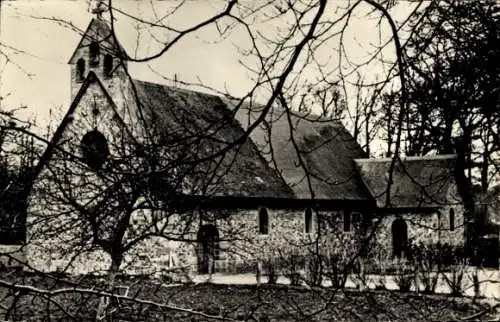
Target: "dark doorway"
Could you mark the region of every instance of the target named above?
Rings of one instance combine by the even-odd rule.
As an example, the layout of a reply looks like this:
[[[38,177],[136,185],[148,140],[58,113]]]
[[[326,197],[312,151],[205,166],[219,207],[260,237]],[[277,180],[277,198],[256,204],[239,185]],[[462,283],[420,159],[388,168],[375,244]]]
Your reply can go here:
[[[393,252],[393,258],[401,258],[405,255],[409,255],[407,253],[408,242],[407,225],[404,219],[398,218],[393,221],[392,226],[392,230]]]
[[[199,230],[197,235],[198,245],[198,274],[208,274],[210,262],[212,263],[211,272],[214,272],[215,264],[215,260],[218,259],[219,253],[219,233],[216,227],[210,223],[206,225],[202,225]]]

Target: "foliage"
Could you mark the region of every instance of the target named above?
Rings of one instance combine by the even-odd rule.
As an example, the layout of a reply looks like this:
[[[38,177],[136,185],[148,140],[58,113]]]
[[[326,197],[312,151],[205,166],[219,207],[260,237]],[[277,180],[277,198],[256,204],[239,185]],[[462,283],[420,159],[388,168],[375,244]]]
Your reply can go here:
[[[411,261],[416,269],[418,280],[424,289],[423,293],[434,293],[440,277],[442,277],[450,288],[453,295],[458,295],[463,293],[463,279],[467,267],[468,261],[463,247],[454,247],[448,244],[436,244],[412,243],[410,246]]]
[[[353,251],[350,249],[340,248],[330,250],[325,257],[325,276],[331,281],[333,288],[344,288],[348,277],[350,274],[359,272],[359,267],[356,267],[359,261],[353,261],[353,258],[349,255]]]
[[[455,248],[445,254],[447,260],[451,260],[451,265],[447,268],[447,273],[443,275],[445,281],[450,288],[452,296],[459,296],[463,294],[463,280],[466,275],[467,265],[469,261],[467,257],[463,248]]]
[[[498,4],[495,0],[477,1],[444,0],[429,2],[428,6],[410,19],[409,27],[412,31],[406,44],[405,53],[405,63],[407,68],[409,93],[406,102],[407,109],[403,111],[399,110],[398,101],[402,99],[398,92],[387,93],[383,100],[385,125],[389,130],[389,136],[396,130],[398,113],[393,112],[399,111],[405,114],[403,128],[405,142],[403,146],[407,155],[424,155],[431,152],[448,154],[455,152],[455,138],[460,137],[468,159],[466,169],[477,170],[468,173],[475,175],[485,192],[493,175],[499,168],[491,158],[500,150],[499,131],[500,117],[498,95],[500,88],[500,71],[497,63],[500,57],[500,36],[497,12]]]
[[[439,274],[442,269],[442,258],[447,255],[443,252],[444,248],[439,245],[430,245],[423,243],[413,243],[409,245],[413,262],[415,266],[419,283],[422,284],[424,293],[434,293],[439,279]]]

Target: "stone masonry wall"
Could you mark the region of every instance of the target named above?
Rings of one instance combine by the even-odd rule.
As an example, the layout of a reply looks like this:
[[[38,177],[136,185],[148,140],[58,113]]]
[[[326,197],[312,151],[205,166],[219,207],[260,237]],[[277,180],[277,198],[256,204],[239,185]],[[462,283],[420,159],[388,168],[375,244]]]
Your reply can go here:
[[[168,227],[165,231],[167,235],[179,237],[181,233],[187,241],[174,241],[159,237],[151,237],[139,243],[128,252],[121,269],[130,274],[151,273],[174,266],[189,266],[192,273],[197,271],[199,245],[196,240],[200,224],[212,224],[217,227],[220,240],[219,245],[220,249],[216,264],[226,264],[247,263],[251,266],[255,261],[282,257],[294,251],[306,253],[318,238],[318,228],[315,213],[313,217],[313,226],[310,233],[306,233],[304,211],[298,210],[277,210],[269,209],[269,233],[264,235],[259,233],[258,209],[254,210],[222,211],[201,215],[197,213],[170,216]],[[28,256],[31,265],[43,271],[64,270],[72,259],[73,263],[68,268],[69,272],[79,274],[98,271],[104,271],[109,268],[110,262],[109,256],[103,252],[88,245],[88,252],[79,256],[75,256],[77,252],[62,254],[56,250],[61,247],[56,240],[45,239],[31,242],[28,249],[32,250],[38,248],[37,252],[31,251]],[[440,242],[457,246],[463,244],[463,223],[461,211],[455,211],[455,231],[449,231],[449,223],[442,213],[440,217],[436,214],[406,214],[402,216],[408,225],[408,239],[429,244]],[[343,215],[338,212],[321,213],[328,217],[328,223],[322,221],[319,246],[324,250],[343,252],[347,258],[354,256],[361,231],[359,224],[353,222],[350,231],[343,231]],[[381,260],[391,261],[392,253],[391,225],[397,216],[391,215],[383,218],[375,237],[375,242],[377,253]],[[128,237],[134,237],[134,232],[151,223],[147,212],[136,213],[132,219]],[[67,241],[77,237],[67,235]],[[33,247],[38,243],[41,247]]]
[[[455,247],[463,246],[464,242],[464,230],[463,211],[462,207],[456,206],[453,207],[455,215],[454,230],[450,231],[449,210],[452,207],[444,207],[438,212],[427,214],[409,213],[401,215],[388,215],[382,218],[375,236],[375,248],[372,253],[384,261],[391,261],[393,252],[392,237],[392,223],[399,217],[403,218],[407,224],[408,238],[409,242],[426,244],[424,245],[448,244]]]
[[[230,215],[214,220],[201,220],[201,224],[214,224],[219,231],[220,243],[220,251],[217,261],[255,263],[256,260],[263,260],[285,256],[293,251],[306,252],[316,239],[318,230],[317,223],[313,214],[313,226],[310,233],[304,232],[305,226],[304,211],[269,210],[269,233],[265,235],[259,233],[258,210],[248,210],[232,211]],[[198,245],[195,241],[200,224],[200,214],[170,215],[168,227],[165,231],[167,235],[179,237],[181,232],[187,241],[183,242],[157,237],[151,237],[139,243],[128,252],[121,269],[130,274],[151,273],[167,268],[171,265],[178,266],[190,265],[192,271],[196,271]],[[44,271],[65,270],[74,274],[104,271],[109,268],[110,260],[107,254],[91,245],[74,249],[66,253],[62,252],[60,242],[70,242],[83,233],[79,229],[49,238],[33,238],[28,245],[28,259],[31,265],[37,269]],[[344,232],[337,228],[322,229],[325,236],[321,238],[320,247],[325,248],[339,247],[343,243],[345,250],[351,247],[356,234],[354,225],[353,231]],[[127,238],[133,238],[134,232],[151,223],[146,212],[134,214]],[[192,216],[187,225],[186,216]],[[222,215],[218,211],[217,216]]]

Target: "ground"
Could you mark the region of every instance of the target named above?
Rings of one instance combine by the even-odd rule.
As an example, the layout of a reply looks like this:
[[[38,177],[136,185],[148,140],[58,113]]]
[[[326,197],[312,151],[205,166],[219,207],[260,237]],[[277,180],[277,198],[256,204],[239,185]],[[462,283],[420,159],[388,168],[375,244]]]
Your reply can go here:
[[[454,298],[443,295],[427,296],[389,291],[366,291],[346,290],[334,292],[330,289],[308,290],[304,288],[285,285],[230,285],[201,283],[193,285],[174,285],[154,283],[151,279],[128,278],[118,281],[123,285],[130,285],[128,295],[163,303],[178,307],[199,311],[209,315],[221,315],[234,320],[247,321],[377,321],[446,321],[460,319],[483,311],[487,306],[483,302],[472,303],[472,299],[465,297]],[[70,292],[50,297],[54,302],[48,307],[47,301],[29,294],[23,295],[10,315],[10,320],[36,321],[47,320],[46,313],[51,310],[51,321],[65,321],[69,320],[86,321],[93,319],[98,302],[97,297]],[[148,305],[140,305],[130,302],[120,301],[118,310],[113,314],[113,321],[208,321],[207,316],[195,315],[180,311],[154,308]],[[10,280],[46,289],[52,289],[73,286],[62,282],[34,276],[26,276],[22,279],[18,275]],[[97,287],[96,280],[77,280],[78,287]],[[491,320],[495,315],[500,318],[499,311],[493,311],[481,316],[482,320]],[[73,317],[69,319],[56,304],[57,301]]]
[[[461,283],[464,296],[474,297],[473,274],[477,274],[479,285],[480,296],[495,300],[500,301],[500,270],[490,269],[476,269],[473,267],[465,267],[464,274]],[[196,276],[195,281],[201,283],[209,280],[216,284],[222,284],[245,285],[256,284],[256,279],[255,274],[248,273],[246,274],[214,274],[211,278],[207,275],[202,275]],[[394,275],[383,275],[370,274],[365,276],[368,289],[375,289],[379,285],[383,283],[388,290],[398,290],[399,288]],[[448,294],[452,291],[443,278],[446,275],[451,278],[452,273],[448,271],[440,274],[436,288],[435,293]],[[347,288],[355,288],[359,280],[354,273],[347,278],[346,285]],[[283,276],[279,276],[277,280],[278,284],[290,285],[290,280]],[[331,284],[327,279],[321,284],[325,287],[331,287]],[[261,281],[266,282],[267,277],[263,277]],[[414,292],[415,288],[413,284],[410,289]]]

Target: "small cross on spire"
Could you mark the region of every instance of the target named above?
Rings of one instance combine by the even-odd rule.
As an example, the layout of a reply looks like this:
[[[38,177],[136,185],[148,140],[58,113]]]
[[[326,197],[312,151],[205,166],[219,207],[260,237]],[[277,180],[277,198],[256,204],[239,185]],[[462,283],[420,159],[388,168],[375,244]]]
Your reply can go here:
[[[96,16],[100,21],[102,18],[102,14],[107,10],[106,8],[103,0],[99,0],[97,3],[96,7],[93,10],[92,8],[92,13],[95,14],[96,14]]]

